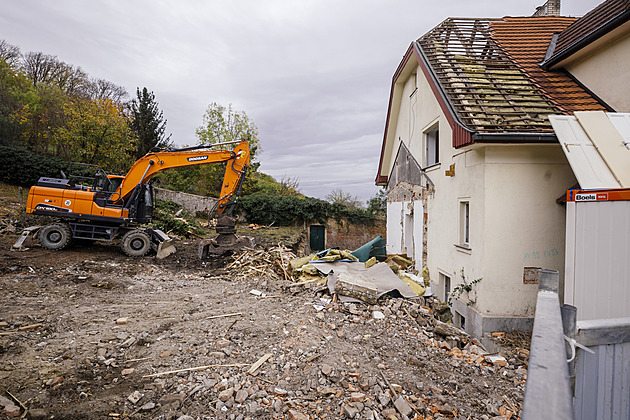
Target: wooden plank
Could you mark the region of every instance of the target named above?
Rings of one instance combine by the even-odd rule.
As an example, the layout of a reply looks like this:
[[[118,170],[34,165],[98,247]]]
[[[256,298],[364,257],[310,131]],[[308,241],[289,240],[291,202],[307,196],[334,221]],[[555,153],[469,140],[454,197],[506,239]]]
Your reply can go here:
[[[248,371],[248,373],[253,375],[260,367],[260,366],[268,360],[273,354],[272,353],[268,353],[264,355],[261,358],[253,364],[252,365]]]

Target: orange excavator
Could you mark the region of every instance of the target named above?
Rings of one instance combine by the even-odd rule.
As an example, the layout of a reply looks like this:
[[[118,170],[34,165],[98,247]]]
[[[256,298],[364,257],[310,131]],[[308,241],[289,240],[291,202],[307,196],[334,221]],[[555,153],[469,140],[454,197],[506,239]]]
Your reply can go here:
[[[152,221],[154,202],[154,192],[150,180],[157,174],[168,169],[222,162],[227,163],[222,186],[216,209],[218,220],[216,228],[218,234],[215,243],[228,245],[237,243],[235,235],[235,221],[232,216],[250,160],[249,143],[245,140],[230,142],[151,152],[136,161],[125,176],[108,174],[94,165],[82,165],[81,175],[67,176],[62,172],[62,178],[52,178],[42,177],[29,191],[26,212],[38,215],[54,216],[58,221],[41,227],[31,227],[26,229],[13,247],[19,250],[28,236],[36,233],[41,244],[45,249],[60,250],[69,245],[73,239],[100,240],[112,240],[121,236],[121,249],[129,256],[144,256],[152,249],[156,250],[158,258],[163,258],[175,251],[170,238],[163,232],[154,228],[139,226]],[[208,149],[229,144],[236,144],[233,150]]]

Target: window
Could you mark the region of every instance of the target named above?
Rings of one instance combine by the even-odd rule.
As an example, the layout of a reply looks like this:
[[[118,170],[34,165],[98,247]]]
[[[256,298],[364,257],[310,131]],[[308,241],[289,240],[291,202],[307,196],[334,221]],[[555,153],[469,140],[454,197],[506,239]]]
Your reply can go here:
[[[454,311],[454,325],[463,330],[467,329],[466,328],[466,318],[460,313],[456,311]]]
[[[440,281],[443,285],[444,289],[444,299],[445,303],[448,299],[451,289],[451,280],[449,276],[445,275],[442,273],[439,274]]]
[[[459,244],[469,249],[470,245],[470,205],[469,201],[460,201],[460,231]]]
[[[439,128],[440,127],[436,126],[425,133],[425,162],[426,166],[434,165],[439,163]]]

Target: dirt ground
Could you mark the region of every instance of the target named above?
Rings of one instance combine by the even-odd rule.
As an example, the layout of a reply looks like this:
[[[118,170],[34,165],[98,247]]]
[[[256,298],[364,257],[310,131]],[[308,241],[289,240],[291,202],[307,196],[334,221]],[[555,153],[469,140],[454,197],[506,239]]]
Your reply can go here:
[[[0,418],[67,419],[258,419],[356,418],[367,419],[463,419],[518,418],[526,377],[526,355],[515,347],[497,355],[488,355],[476,341],[456,332],[444,332],[433,316],[437,302],[421,299],[414,301],[383,296],[376,305],[329,303],[330,296],[318,284],[297,285],[285,279],[279,265],[274,273],[261,269],[239,270],[232,256],[201,261],[197,256],[197,241],[177,241],[177,252],[164,260],[126,257],[115,244],[88,243],[55,252],[36,246],[20,253],[9,250],[17,235],[0,235]],[[250,293],[255,288],[262,296]]]

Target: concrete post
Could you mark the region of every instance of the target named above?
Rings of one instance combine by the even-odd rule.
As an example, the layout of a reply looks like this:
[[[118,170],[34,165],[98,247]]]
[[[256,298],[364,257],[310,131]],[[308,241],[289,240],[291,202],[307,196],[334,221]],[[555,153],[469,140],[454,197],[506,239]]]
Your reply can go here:
[[[564,304],[561,308],[561,312],[564,335],[571,339],[575,338],[577,331],[577,309],[575,306]],[[572,361],[568,363],[569,373],[569,377],[573,393],[575,393],[575,356]],[[570,343],[566,342],[565,345],[566,346],[567,360],[571,359],[573,351]]]
[[[544,290],[553,292],[558,293],[559,291],[559,272],[555,270],[541,269],[539,277],[539,290]]]

